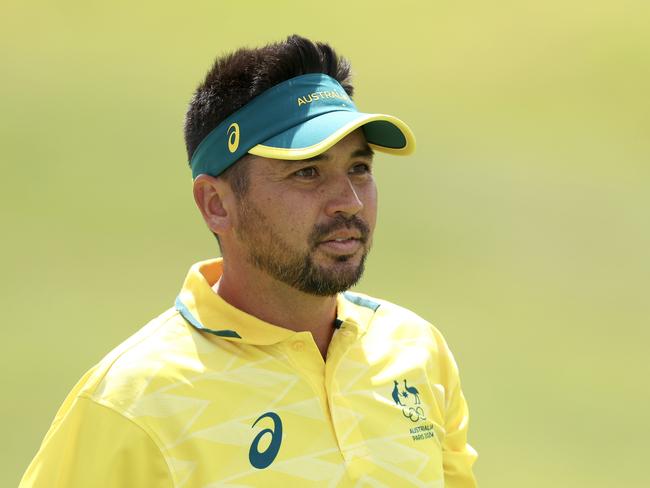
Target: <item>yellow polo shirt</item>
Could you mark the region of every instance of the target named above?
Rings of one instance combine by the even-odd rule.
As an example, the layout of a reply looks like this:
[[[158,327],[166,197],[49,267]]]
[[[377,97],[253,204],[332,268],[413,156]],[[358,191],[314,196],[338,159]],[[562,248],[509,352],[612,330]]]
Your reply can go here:
[[[454,360],[440,332],[418,316],[391,303],[348,292],[338,295],[336,328],[324,362],[310,332],[296,332],[266,323],[229,305],[210,289],[223,272],[220,259],[195,264],[190,270],[174,308],[163,313],[105,357],[81,379],[60,408],[36,456],[23,477],[20,487],[123,488],[200,488],[259,486],[268,487],[375,486],[404,487],[409,486],[461,488],[476,486],[471,469],[477,453],[466,442],[468,413]]]

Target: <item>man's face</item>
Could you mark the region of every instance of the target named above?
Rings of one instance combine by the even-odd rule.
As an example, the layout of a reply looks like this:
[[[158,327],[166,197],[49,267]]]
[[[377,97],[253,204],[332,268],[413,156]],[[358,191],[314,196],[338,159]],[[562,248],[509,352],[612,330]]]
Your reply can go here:
[[[348,289],[359,280],[363,272],[365,259],[370,247],[376,220],[377,202],[376,186],[372,174],[372,152],[368,146],[362,131],[358,129],[340,141],[326,152],[310,160],[288,161],[257,157],[250,161],[248,190],[242,198],[234,226],[239,245],[244,247],[249,261],[272,277],[299,290],[313,295],[330,296]]]

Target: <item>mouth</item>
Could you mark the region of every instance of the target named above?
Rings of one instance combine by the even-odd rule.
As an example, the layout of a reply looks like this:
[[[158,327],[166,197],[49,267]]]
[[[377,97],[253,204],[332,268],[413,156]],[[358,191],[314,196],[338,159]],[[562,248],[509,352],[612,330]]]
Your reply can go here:
[[[355,229],[344,229],[335,232],[325,237],[321,242],[341,242],[349,240],[357,240],[365,242],[365,238],[362,236],[361,232]]]
[[[339,256],[352,255],[364,248],[369,238],[370,230],[365,222],[358,218],[345,221],[337,220],[330,225],[322,226],[315,232],[314,247],[325,250],[327,253]]]
[[[358,251],[362,246],[365,241],[361,236],[351,236],[344,236],[330,237],[320,242],[317,246],[327,250],[329,253],[345,255],[343,254],[352,254]]]

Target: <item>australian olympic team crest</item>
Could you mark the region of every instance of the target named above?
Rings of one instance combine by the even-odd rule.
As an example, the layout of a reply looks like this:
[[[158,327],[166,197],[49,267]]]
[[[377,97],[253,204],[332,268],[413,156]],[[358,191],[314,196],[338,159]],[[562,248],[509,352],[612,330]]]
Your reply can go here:
[[[408,384],[407,379],[403,379],[401,383],[395,380],[392,392],[392,397],[395,403],[401,410],[403,417],[413,423],[409,431],[411,436],[414,441],[418,441],[436,437],[433,424],[427,421],[426,415],[420,399],[420,391],[414,386]]]

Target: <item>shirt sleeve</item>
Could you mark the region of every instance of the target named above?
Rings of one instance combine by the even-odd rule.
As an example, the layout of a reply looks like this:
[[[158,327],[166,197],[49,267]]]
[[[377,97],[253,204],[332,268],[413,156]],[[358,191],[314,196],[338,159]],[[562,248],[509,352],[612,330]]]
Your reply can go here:
[[[85,488],[89,487],[104,488],[122,488],[128,486],[147,488],[173,488],[173,480],[164,456],[150,435],[134,422],[113,409],[86,397],[76,397],[61,418],[57,417],[48,432],[38,452],[22,478],[19,488]]]
[[[467,404],[461,389],[458,369],[452,354],[447,347],[446,363],[444,367],[447,371],[447,390],[445,414],[445,427],[446,433],[443,443],[443,464],[446,488],[473,488],[478,485],[473,474],[472,467],[478,456],[477,452],[468,444],[467,439],[469,412]]]

